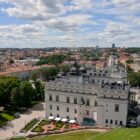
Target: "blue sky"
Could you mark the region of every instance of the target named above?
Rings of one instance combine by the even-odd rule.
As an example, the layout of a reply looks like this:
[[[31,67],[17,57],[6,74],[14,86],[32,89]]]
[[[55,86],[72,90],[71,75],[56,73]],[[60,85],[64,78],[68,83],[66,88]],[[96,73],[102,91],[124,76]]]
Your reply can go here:
[[[45,47],[80,47],[93,46],[93,47],[97,45],[101,47],[110,47],[113,42],[120,47],[139,47],[140,45],[140,4],[139,0],[75,0],[19,0],[0,0],[0,48],[5,47],[14,47],[21,48],[28,47],[32,48]]]

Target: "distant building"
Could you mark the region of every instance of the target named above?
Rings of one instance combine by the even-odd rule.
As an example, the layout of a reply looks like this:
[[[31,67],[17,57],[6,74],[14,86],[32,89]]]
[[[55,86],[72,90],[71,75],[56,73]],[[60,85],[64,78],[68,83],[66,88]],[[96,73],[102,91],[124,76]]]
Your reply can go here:
[[[111,55],[108,60],[108,66],[112,66],[118,64],[118,60],[117,56],[113,55]]]
[[[0,61],[0,71],[4,71],[5,70],[4,66],[4,62],[2,61]]]
[[[115,48],[116,47],[115,44],[112,44],[112,48]]]
[[[48,64],[37,66],[32,66],[18,65],[13,64],[13,65],[8,66],[2,71],[0,68],[1,72],[0,70],[0,76],[13,76],[17,77],[22,80],[29,79],[29,77],[33,71],[36,71],[40,69],[41,68],[47,67],[51,67],[54,65],[46,65]]]
[[[96,49],[99,49],[99,46],[96,46]]]
[[[132,57],[128,56],[130,55],[125,54],[123,55],[121,55],[118,60],[119,62],[120,63],[125,65],[127,60]]]
[[[134,54],[132,55],[134,62],[135,63],[130,65],[130,66],[135,72],[139,72],[140,70],[140,54]]]

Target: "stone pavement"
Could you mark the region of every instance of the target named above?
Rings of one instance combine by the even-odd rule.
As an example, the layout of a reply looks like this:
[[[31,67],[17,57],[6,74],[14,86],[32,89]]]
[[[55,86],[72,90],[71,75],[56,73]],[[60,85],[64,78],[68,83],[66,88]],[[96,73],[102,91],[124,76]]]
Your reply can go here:
[[[18,135],[20,131],[25,125],[26,124],[32,120],[32,119],[41,117],[41,118],[45,117],[44,104],[45,103],[40,103],[38,104],[33,107],[29,109],[25,112],[22,114],[20,114],[20,118],[16,119],[13,120],[6,125],[4,127],[0,128],[0,140],[4,140],[9,139],[14,136]]]

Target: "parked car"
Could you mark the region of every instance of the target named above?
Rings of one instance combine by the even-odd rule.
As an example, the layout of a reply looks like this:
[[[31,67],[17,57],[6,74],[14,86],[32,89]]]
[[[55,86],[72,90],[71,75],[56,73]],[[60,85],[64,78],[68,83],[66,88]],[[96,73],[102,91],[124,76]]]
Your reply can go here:
[[[18,112],[17,111],[14,115],[15,118],[19,118],[20,117],[20,113]]]

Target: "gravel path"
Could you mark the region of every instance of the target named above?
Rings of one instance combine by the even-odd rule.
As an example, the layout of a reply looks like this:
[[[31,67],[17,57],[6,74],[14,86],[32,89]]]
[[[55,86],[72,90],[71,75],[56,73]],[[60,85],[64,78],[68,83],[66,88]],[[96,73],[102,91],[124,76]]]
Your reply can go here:
[[[0,140],[4,140],[9,139],[14,136],[18,135],[19,132],[25,125],[26,124],[32,120],[32,119],[40,117],[45,117],[44,107],[44,103],[40,103],[36,105],[22,114],[20,114],[20,118],[13,120],[7,124],[7,125],[2,128],[0,128]]]

